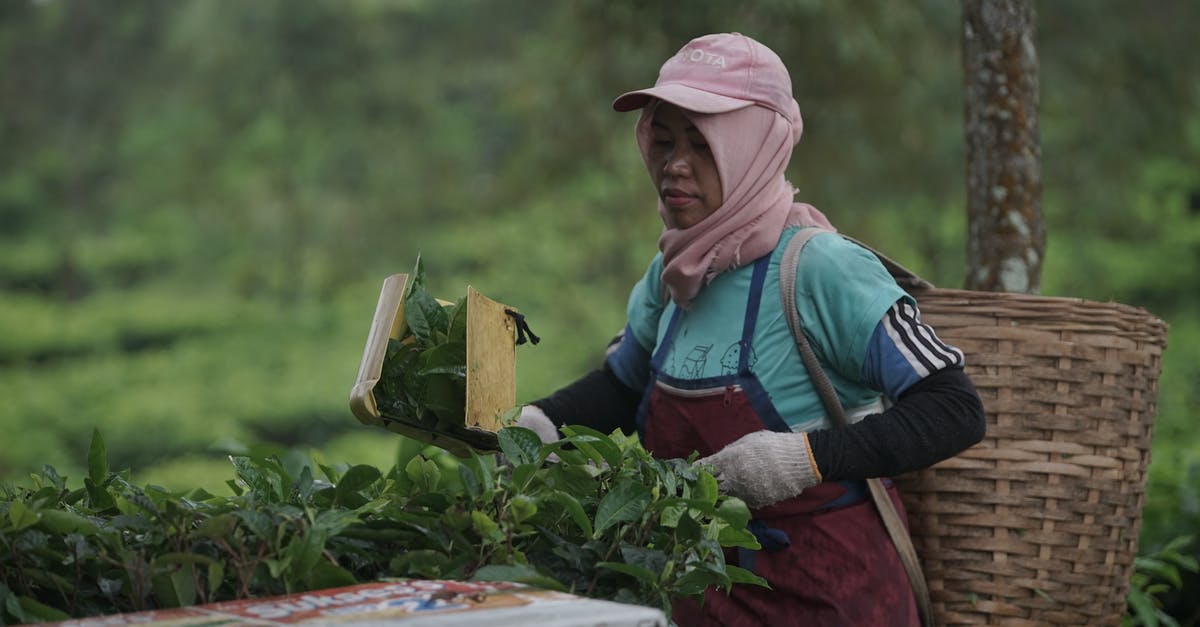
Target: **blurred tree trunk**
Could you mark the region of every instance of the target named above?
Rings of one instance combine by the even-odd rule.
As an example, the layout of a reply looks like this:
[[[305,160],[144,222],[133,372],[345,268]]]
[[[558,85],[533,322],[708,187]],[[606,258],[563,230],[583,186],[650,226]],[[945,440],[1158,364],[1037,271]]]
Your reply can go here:
[[[965,129],[967,152],[968,269],[965,288],[974,290],[1039,293],[1045,236],[1041,202],[1041,172],[1038,136],[1038,64],[1034,41],[1035,13],[1032,0],[962,0],[964,82],[965,86]]]

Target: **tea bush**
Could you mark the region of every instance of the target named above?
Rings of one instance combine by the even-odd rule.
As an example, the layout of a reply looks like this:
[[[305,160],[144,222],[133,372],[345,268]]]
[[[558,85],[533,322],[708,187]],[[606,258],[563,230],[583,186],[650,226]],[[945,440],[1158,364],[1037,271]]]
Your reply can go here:
[[[593,597],[670,609],[673,597],[696,596],[709,586],[766,585],[760,577],[724,562],[724,547],[759,548],[746,526],[751,513],[741,500],[719,495],[714,477],[688,460],[654,460],[634,439],[573,427],[561,442],[544,446],[532,431],[514,427],[498,433],[503,455],[454,458],[409,441],[396,466],[385,472],[371,465],[332,467],[295,456],[230,456],[234,471],[230,496],[217,496],[200,489],[182,492],[132,484],[129,471],[111,471],[100,432],[93,433],[83,486],[73,487],[49,465],[26,485],[0,488],[0,624],[61,619],[273,595],[393,578],[421,578],[516,581]]]

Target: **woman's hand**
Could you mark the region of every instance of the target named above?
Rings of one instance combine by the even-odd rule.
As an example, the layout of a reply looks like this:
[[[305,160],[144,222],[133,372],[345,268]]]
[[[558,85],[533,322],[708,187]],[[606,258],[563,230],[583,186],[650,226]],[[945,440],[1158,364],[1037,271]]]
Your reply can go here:
[[[714,475],[724,493],[742,499],[752,509],[764,507],[801,494],[803,490],[823,481],[810,452],[807,433],[785,433],[763,430],[748,434],[726,446],[714,454],[697,461],[714,467]]]

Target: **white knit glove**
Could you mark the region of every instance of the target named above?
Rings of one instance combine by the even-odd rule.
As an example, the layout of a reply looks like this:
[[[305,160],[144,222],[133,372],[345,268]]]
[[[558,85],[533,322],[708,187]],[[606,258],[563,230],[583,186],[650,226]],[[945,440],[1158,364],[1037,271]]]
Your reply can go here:
[[[542,410],[536,406],[532,405],[525,405],[522,409],[521,413],[516,425],[533,431],[537,434],[544,444],[554,443],[560,439],[558,429]]]
[[[726,446],[714,454],[697,461],[714,467],[714,474],[723,492],[741,499],[752,509],[764,507],[801,494],[804,489],[816,485],[822,481],[811,452],[806,433],[786,433],[763,430],[748,434]]]

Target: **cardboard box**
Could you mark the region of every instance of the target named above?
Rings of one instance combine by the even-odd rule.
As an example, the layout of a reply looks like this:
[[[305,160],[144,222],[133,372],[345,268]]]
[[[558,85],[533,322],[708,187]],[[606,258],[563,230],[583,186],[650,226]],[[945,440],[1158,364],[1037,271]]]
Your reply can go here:
[[[493,627],[666,627],[667,619],[658,609],[579,597],[508,582],[472,582],[429,580],[396,580],[266,598],[217,603],[183,608],[102,616],[52,623],[65,627],[116,627],[135,625],[160,627],[258,625],[322,625],[424,627],[462,627],[480,625]]]
[[[403,297],[410,275],[396,274],[385,279],[369,331],[357,379],[350,396],[351,411],[362,423],[382,427],[405,436],[436,445],[460,456],[467,456],[469,450],[496,450],[494,433],[502,427],[499,416],[516,405],[515,366],[516,325],[506,311],[515,309],[487,298],[471,287],[467,288],[467,358],[465,424],[469,433],[465,436],[434,431],[381,414],[374,395],[374,388],[380,379],[389,339],[399,339],[405,330]]]

